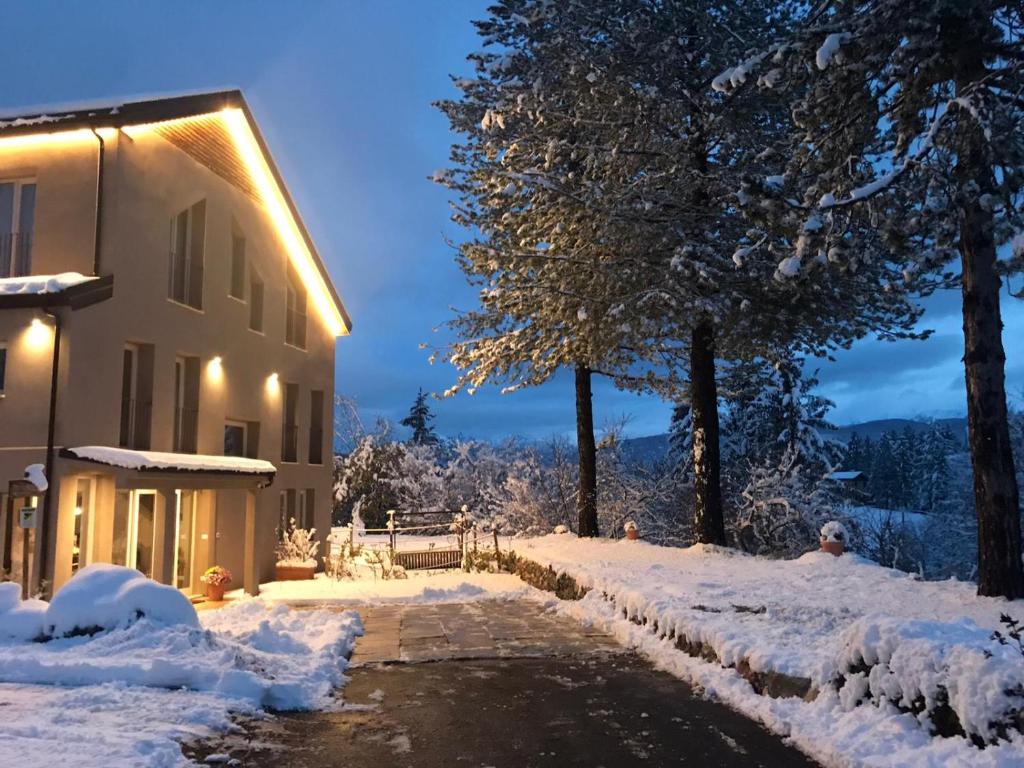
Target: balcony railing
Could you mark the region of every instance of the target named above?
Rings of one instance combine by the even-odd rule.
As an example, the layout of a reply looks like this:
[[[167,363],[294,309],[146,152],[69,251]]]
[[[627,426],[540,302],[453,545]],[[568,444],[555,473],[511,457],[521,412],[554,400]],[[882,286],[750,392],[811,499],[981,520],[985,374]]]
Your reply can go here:
[[[123,447],[142,450],[150,448],[151,402],[134,399],[123,399],[121,406],[119,445]]]
[[[297,462],[297,451],[299,430],[298,425],[290,424],[285,424],[282,429],[282,462],[286,462],[293,463]]]
[[[26,276],[31,273],[32,239],[32,232],[27,233],[8,233],[0,234],[0,278]]]
[[[197,453],[198,409],[192,408],[176,407],[174,418],[173,451],[179,453],[188,453],[192,454]]]

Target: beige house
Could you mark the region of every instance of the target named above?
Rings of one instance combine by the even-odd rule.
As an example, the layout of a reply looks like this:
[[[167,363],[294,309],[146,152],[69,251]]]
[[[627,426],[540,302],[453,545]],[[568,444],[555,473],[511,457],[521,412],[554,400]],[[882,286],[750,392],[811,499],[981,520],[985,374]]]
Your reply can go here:
[[[214,563],[234,572],[234,584],[252,592],[272,577],[277,530],[289,517],[327,533],[331,506],[332,411],[336,338],[349,332],[350,321],[239,91],[228,91],[36,114],[0,121],[0,562],[6,577],[51,592],[87,563],[110,562],[128,565],[191,594],[201,593],[200,574]],[[23,478],[27,465],[42,464],[50,487],[44,492]]]

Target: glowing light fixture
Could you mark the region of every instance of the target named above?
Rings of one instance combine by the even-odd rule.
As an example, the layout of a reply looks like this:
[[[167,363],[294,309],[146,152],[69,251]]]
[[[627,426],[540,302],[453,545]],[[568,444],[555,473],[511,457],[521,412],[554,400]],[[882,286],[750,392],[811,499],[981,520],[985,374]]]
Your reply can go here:
[[[266,385],[266,389],[268,394],[276,396],[280,391],[279,374],[275,372],[267,376]]]
[[[34,318],[26,332],[26,340],[31,347],[36,348],[41,348],[49,345],[52,337],[51,329],[38,318]]]
[[[28,148],[37,145],[67,144],[86,141],[95,142],[96,138],[90,130],[84,129],[32,134],[0,138],[0,150]]]
[[[221,356],[215,356],[207,363],[207,374],[213,379],[217,381],[221,380],[223,377],[223,362]]]

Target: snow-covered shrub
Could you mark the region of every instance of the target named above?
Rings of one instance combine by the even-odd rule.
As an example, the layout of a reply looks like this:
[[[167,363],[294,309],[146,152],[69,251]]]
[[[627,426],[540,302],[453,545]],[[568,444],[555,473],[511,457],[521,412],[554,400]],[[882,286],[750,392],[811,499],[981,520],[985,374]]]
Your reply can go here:
[[[553,529],[553,533],[557,535],[561,535],[568,534],[569,530],[567,526],[559,524]]]
[[[197,614],[190,601],[177,589],[146,578],[139,571],[121,566],[103,563],[94,563],[79,570],[54,596],[46,611],[43,626],[43,633],[52,637],[60,637],[94,633],[128,626],[143,618],[160,625],[183,625],[198,628]]]
[[[277,565],[283,567],[315,567],[317,563],[317,554],[321,543],[315,539],[316,528],[306,529],[297,527],[295,518],[290,520],[288,531],[283,531],[276,548]]]
[[[200,578],[200,582],[214,586],[228,585],[233,579],[233,575],[230,570],[222,566],[216,565],[210,567],[204,572]]]
[[[914,714],[940,735],[949,736],[962,733],[978,743],[987,743],[1006,736],[1008,729],[1021,727],[1016,717],[1024,707],[1024,664],[1018,649],[993,642],[992,634],[968,619],[955,623],[882,617],[866,617],[857,620],[841,634],[834,684],[838,689],[841,704],[848,709],[866,702],[878,704],[883,700]]]
[[[820,531],[820,538],[821,542],[841,543],[845,544],[849,542],[850,538],[850,534],[846,527],[840,521],[831,520],[823,525]]]

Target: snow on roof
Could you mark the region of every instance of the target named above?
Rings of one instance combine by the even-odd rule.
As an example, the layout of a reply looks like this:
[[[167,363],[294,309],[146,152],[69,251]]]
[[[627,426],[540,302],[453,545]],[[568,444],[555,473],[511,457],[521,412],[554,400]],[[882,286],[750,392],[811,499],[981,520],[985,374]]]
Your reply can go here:
[[[219,87],[146,92],[115,95],[101,98],[0,107],[0,127],[11,125],[30,125],[69,119],[83,113],[102,113],[115,114],[122,105],[201,95],[240,90],[236,84]]]
[[[263,460],[229,456],[187,454],[136,450],[101,446],[83,446],[64,449],[64,454],[70,457],[128,469],[156,471],[174,471],[272,475],[276,473],[276,467],[270,462]]]
[[[67,272],[54,275],[36,275],[21,277],[0,279],[0,296],[9,295],[34,295],[59,293],[66,289],[85,282],[98,279],[93,276],[86,276],[76,272]]]
[[[865,475],[862,471],[833,471],[828,476],[829,479],[841,481],[847,481],[859,479]]]

